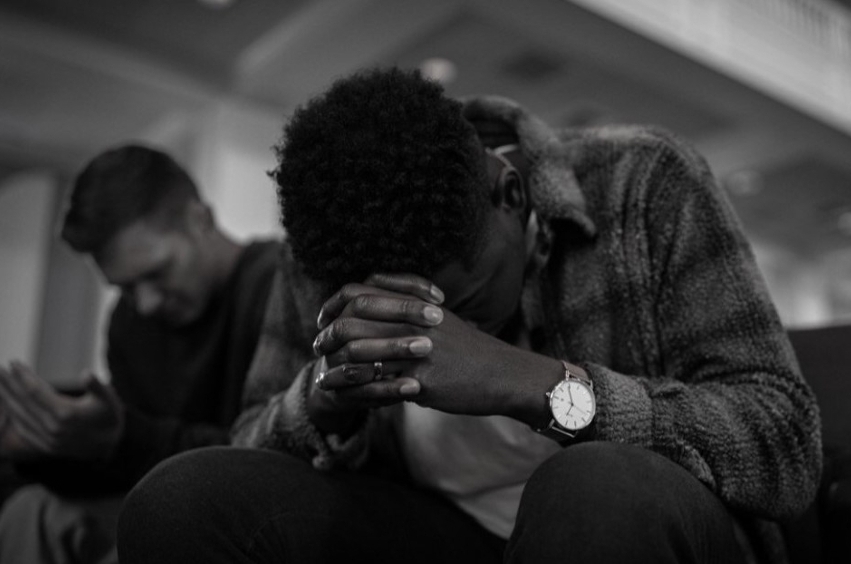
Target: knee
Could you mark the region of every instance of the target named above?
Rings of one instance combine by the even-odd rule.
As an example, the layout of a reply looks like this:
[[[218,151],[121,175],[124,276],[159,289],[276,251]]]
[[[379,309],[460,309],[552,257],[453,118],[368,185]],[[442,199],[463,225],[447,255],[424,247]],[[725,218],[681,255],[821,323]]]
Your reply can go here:
[[[231,555],[244,553],[257,529],[269,516],[282,512],[284,503],[289,504],[291,499],[309,499],[310,492],[299,486],[304,476],[313,473],[312,467],[304,461],[274,451],[229,447],[209,447],[185,452],[163,461],[144,477],[128,495],[121,511],[118,524],[118,547],[121,563],[211,561],[201,554],[213,555],[226,562]]]
[[[186,535],[188,531],[195,530],[194,524],[203,518],[210,500],[220,499],[233,489],[227,487],[228,465],[222,462],[227,447],[212,447],[187,451],[165,460],[152,469],[130,492],[123,503],[118,522],[118,540],[120,549],[132,553],[135,547],[166,543],[172,535]]]
[[[633,446],[614,443],[590,442],[569,447],[547,460],[532,476],[526,486],[523,504],[535,506],[535,513],[553,518],[574,516],[580,514],[586,519],[610,520],[630,516],[627,522],[641,524],[642,519],[678,519],[675,510],[673,482],[684,480],[697,487],[703,487],[683,469],[649,450]]]
[[[525,488],[509,550],[514,557],[508,561],[534,561],[538,558],[550,559],[557,554],[569,555],[574,562],[618,562],[623,561],[698,562],[697,554],[714,539],[722,548],[713,549],[722,553],[735,545],[731,518],[717,497],[683,468],[656,453],[635,446],[600,442],[570,446],[548,460],[532,475]],[[713,561],[736,561],[732,558]]]

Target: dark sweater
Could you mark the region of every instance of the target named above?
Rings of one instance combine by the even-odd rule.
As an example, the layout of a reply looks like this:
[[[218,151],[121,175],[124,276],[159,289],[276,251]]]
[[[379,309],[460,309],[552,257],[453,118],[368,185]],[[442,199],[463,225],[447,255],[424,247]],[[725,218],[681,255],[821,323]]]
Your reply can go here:
[[[238,413],[243,384],[256,348],[280,248],[278,241],[251,242],[242,252],[231,275],[199,319],[185,327],[175,328],[155,319],[139,316],[128,299],[120,299],[113,310],[108,335],[108,361],[112,384],[126,407],[126,423],[123,435],[111,460],[101,463],[55,460],[20,466],[24,474],[68,496],[126,491],[154,465],[168,456],[196,447],[227,443],[230,425]]]

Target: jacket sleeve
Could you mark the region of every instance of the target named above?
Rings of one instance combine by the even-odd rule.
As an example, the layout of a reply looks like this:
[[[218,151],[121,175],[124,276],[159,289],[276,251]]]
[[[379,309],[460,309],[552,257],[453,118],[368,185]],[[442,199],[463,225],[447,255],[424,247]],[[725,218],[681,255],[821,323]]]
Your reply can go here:
[[[367,430],[366,426],[344,441],[335,435],[324,436],[310,421],[306,409],[306,398],[312,382],[317,361],[312,353],[312,341],[317,332],[315,321],[318,310],[318,297],[305,281],[288,269],[286,260],[282,269],[277,273],[257,350],[247,377],[243,397],[243,410],[231,430],[231,443],[236,446],[271,449],[289,453],[308,460],[318,469],[328,469],[335,466],[357,467],[365,458],[367,451]]]
[[[638,443],[663,454],[684,466],[733,508],[775,519],[802,511],[814,498],[821,471],[821,444],[819,415],[815,397],[800,373],[790,344],[764,285],[749,246],[723,193],[719,189],[702,158],[664,133],[656,132],[655,150],[642,154],[630,173],[634,186],[628,190],[629,222],[636,222],[642,235],[623,239],[630,302],[647,308],[638,319],[643,351],[650,375],[624,375],[594,363],[586,365],[595,381],[600,407],[595,433],[599,439]]]

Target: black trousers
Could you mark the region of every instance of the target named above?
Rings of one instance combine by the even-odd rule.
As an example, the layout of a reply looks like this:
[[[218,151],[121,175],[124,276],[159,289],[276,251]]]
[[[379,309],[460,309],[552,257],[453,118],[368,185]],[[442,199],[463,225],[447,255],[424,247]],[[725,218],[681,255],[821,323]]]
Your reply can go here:
[[[396,563],[464,564],[481,563],[624,563],[628,562],[734,564],[744,561],[729,513],[719,499],[681,467],[652,452],[632,446],[595,442],[568,447],[541,465],[526,485],[512,536],[507,542],[491,534],[441,496],[392,481],[360,473],[315,471],[307,462],[276,452],[223,447],[200,449],[179,455],[160,464],[129,494],[120,517],[118,547],[121,564],[150,563]]]

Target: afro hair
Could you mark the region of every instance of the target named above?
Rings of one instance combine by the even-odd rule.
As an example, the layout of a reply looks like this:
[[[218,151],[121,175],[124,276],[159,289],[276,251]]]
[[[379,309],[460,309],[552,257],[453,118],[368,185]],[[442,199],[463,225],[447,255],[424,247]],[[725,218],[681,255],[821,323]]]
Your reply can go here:
[[[429,277],[445,264],[458,260],[468,266],[481,249],[490,199],[484,151],[471,124],[463,119],[459,102],[446,97],[440,84],[422,77],[419,72],[392,68],[366,70],[336,81],[327,92],[296,110],[275,150],[279,166],[269,173],[276,183],[282,221],[295,256],[310,277],[331,288],[362,280],[374,272],[411,272]]]

